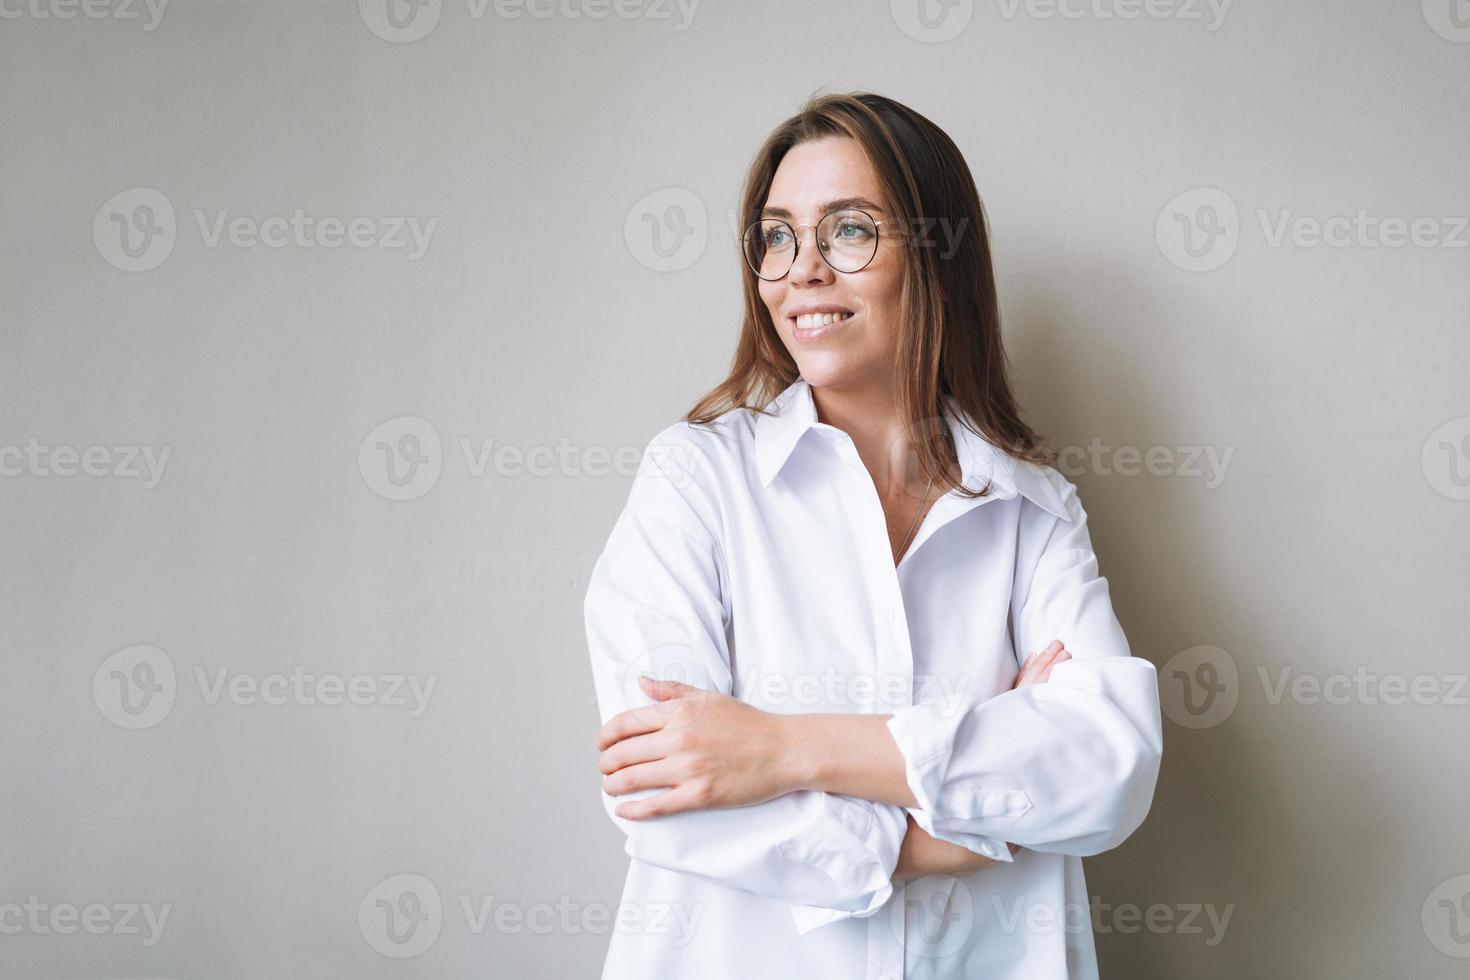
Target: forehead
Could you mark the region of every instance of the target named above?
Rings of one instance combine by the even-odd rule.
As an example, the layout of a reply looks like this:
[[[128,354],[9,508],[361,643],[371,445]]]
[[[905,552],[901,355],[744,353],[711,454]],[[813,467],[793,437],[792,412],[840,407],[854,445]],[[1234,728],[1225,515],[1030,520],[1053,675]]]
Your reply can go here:
[[[765,205],[766,209],[790,212],[799,217],[815,219],[825,212],[825,203],[852,197],[865,198],[877,205],[882,205],[882,196],[875,172],[858,144],[850,138],[833,137],[794,146],[784,156],[774,175]]]

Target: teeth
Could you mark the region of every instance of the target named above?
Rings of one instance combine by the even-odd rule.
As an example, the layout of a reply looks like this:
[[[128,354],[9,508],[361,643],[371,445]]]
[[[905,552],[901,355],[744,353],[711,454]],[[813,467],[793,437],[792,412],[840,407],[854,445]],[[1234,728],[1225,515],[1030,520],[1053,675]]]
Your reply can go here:
[[[833,322],[850,318],[853,313],[834,313],[804,314],[795,318],[795,323],[798,328],[809,329],[829,324]]]

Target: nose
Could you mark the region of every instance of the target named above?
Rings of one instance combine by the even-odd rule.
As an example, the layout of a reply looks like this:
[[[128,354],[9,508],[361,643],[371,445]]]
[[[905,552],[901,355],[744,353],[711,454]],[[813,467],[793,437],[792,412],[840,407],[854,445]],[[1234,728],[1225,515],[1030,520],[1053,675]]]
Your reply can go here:
[[[790,281],[812,284],[817,284],[831,280],[835,272],[820,254],[816,228],[810,225],[798,225],[793,230],[798,239],[797,253],[789,273]],[[810,243],[803,236],[803,228],[811,228]]]

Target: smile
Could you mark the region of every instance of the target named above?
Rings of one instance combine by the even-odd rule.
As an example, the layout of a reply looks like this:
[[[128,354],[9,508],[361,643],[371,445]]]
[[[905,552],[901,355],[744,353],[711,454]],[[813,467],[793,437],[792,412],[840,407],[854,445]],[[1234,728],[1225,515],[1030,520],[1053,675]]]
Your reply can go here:
[[[815,314],[805,314],[792,318],[788,318],[795,339],[804,342],[812,341],[834,331],[843,325],[856,314],[850,313],[817,313]]]

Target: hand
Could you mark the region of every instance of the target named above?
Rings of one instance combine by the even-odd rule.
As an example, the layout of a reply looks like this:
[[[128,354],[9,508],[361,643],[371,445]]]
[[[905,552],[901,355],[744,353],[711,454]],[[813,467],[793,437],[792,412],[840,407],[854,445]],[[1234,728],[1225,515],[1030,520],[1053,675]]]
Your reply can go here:
[[[935,840],[913,824],[910,816],[911,826],[901,848],[899,864],[894,874],[895,879],[920,876],[929,872],[918,870],[940,862],[945,873],[966,873],[998,862],[946,842]],[[1072,659],[1061,640],[1054,640],[1039,653],[1034,652],[1027,657],[1013,684],[1013,690],[1032,684],[1046,683],[1055,664]],[[1008,843],[1012,856],[1021,849],[1020,844]],[[905,851],[911,851],[906,862]]]
[[[603,786],[608,795],[618,796],[649,788],[668,787],[668,791],[617,806],[614,813],[626,819],[639,819],[698,809],[737,806],[763,802],[795,789],[786,718],[759,709],[728,695],[707,691],[678,682],[639,677],[640,687],[659,703],[658,710],[632,708],[613,717],[598,731],[599,767],[606,777]]]
[[[1061,640],[1054,640],[1039,654],[1034,652],[1027,657],[1013,685],[1013,689],[1032,684],[1043,683],[1048,680],[1052,669],[1055,665],[1071,659],[1071,653],[1065,650]]]

